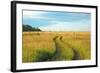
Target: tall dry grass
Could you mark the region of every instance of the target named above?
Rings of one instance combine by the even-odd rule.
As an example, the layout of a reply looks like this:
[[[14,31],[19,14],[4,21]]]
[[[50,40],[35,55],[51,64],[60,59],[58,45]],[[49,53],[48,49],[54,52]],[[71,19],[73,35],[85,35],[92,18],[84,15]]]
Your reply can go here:
[[[91,36],[90,32],[23,32],[23,36],[22,41],[23,41],[22,48],[22,59],[23,63],[34,62],[50,61],[52,61],[49,59],[53,59],[52,58],[55,54],[56,48],[55,43],[53,39],[56,36],[62,37],[62,41],[58,39],[59,40],[56,40],[60,47],[61,51],[59,56],[54,60],[73,60],[73,58],[75,54],[73,51],[74,49],[76,52],[79,56],[80,57],[76,59],[79,60],[86,60],[91,58],[91,43],[90,39],[91,40],[90,36]],[[68,46],[69,43],[72,47]]]

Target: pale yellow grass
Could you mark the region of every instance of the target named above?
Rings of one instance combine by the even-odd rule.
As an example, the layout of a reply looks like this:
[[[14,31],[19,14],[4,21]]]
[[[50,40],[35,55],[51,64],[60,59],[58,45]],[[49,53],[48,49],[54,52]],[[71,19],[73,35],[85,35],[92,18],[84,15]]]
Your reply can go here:
[[[90,36],[91,36],[90,32],[23,32],[23,37],[22,41],[23,41],[22,58],[23,58],[22,61],[25,62],[33,62],[34,60],[34,59],[38,58],[37,55],[37,51],[41,50],[44,51],[51,53],[55,53],[54,52],[56,48],[55,43],[53,39],[55,36],[62,36],[62,41],[64,41],[66,45],[66,43],[67,43],[71,45],[79,54],[80,55],[80,59],[84,60],[86,59],[90,59],[91,57],[91,51],[90,47],[91,49],[90,45],[91,47],[90,43],[91,45],[90,41],[91,43],[90,39],[91,40]],[[70,46],[66,46],[64,49],[69,47]],[[66,55],[66,52],[63,53]],[[60,41],[59,43],[61,43]],[[66,50],[67,52],[67,49]]]

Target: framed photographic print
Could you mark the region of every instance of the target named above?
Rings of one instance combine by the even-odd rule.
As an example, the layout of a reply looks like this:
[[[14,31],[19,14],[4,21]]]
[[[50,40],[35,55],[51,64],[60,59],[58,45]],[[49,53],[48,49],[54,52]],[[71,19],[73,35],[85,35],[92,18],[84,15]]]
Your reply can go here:
[[[97,6],[79,5],[66,4],[50,3],[33,2],[17,1],[12,1],[11,4],[11,70],[12,72],[29,71],[48,70],[59,69],[80,68],[89,67],[97,67]]]

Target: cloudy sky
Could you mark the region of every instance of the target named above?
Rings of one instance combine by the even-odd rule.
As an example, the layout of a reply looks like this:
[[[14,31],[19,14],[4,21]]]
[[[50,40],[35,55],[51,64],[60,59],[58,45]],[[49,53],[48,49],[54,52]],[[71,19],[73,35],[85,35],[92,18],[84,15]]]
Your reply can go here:
[[[47,11],[23,11],[23,24],[26,25],[31,25],[31,26],[40,28],[42,31],[90,31],[91,27],[90,29],[91,25],[90,27],[91,23],[91,14],[87,13],[82,13],[68,12],[61,12]]]

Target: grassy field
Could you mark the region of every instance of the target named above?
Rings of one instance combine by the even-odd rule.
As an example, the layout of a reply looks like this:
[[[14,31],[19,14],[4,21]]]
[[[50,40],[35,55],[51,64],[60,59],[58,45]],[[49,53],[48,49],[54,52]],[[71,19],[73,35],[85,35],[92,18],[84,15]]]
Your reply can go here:
[[[63,61],[67,60],[65,61],[78,60],[86,60],[91,58],[91,49],[90,45],[91,47],[90,43],[91,45],[90,41],[91,43],[90,38],[91,40],[90,36],[90,32],[23,32],[23,37],[22,42],[23,40],[22,47],[23,45],[22,52],[22,59],[23,63],[34,62],[52,61]]]

